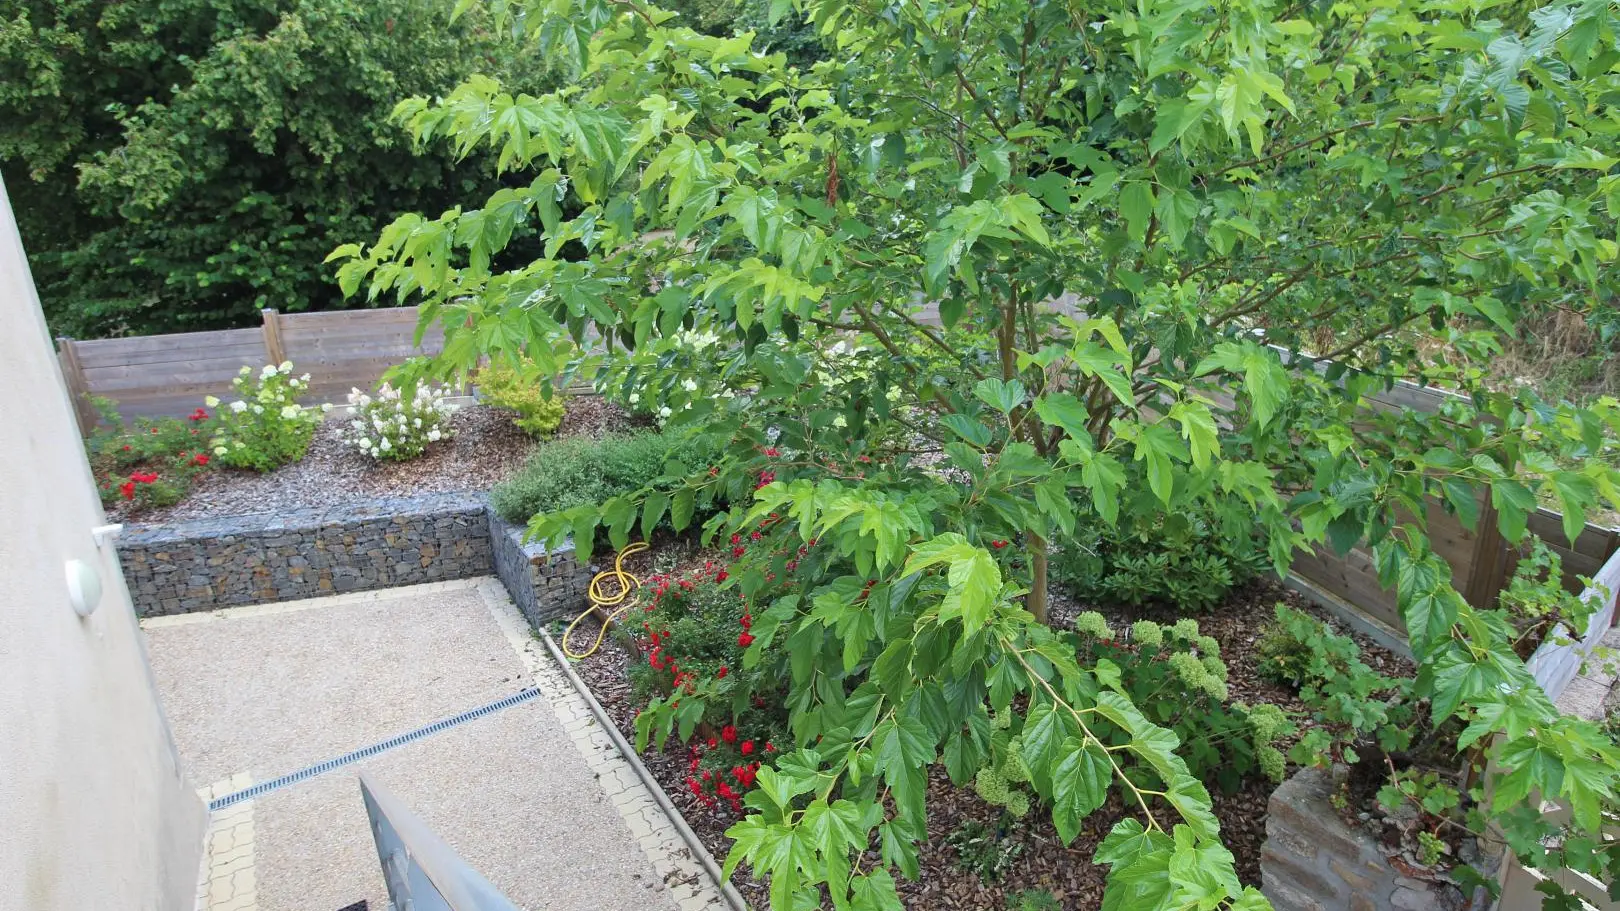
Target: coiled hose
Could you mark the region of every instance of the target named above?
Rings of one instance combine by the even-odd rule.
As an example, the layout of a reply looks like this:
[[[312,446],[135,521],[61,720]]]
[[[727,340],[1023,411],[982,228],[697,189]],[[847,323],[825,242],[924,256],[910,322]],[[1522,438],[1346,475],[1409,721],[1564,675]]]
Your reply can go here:
[[[647,542],[636,542],[622,549],[615,559],[612,568],[598,573],[591,580],[587,593],[590,606],[570,623],[562,636],[560,644],[565,655],[572,660],[581,660],[594,654],[602,644],[610,624],[640,601],[632,595],[639,591],[641,579],[623,569],[623,562],[628,556],[649,549]],[[570,648],[570,638],[579,624],[594,612],[602,616],[602,623],[594,642],[587,650],[577,653]],[[609,595],[603,584],[609,577],[616,583],[617,591]],[[602,613],[609,608],[614,608],[611,613]]]

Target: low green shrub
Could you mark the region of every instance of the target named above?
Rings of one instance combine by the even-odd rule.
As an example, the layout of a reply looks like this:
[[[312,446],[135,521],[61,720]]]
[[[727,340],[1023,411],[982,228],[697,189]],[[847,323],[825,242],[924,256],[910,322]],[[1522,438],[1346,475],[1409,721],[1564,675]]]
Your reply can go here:
[[[1336,633],[1324,623],[1311,615],[1278,602],[1274,607],[1275,619],[1263,626],[1257,646],[1259,655],[1258,672],[1267,679],[1299,688],[1309,685],[1317,685],[1342,676],[1353,663],[1360,663],[1360,649],[1350,637]]]
[[[551,436],[558,429],[566,412],[565,398],[554,389],[550,379],[531,363],[526,362],[521,366],[514,366],[502,360],[497,360],[477,372],[476,382],[481,400],[496,407],[511,409],[518,413],[517,426],[530,435],[539,438]]]
[[[1268,566],[1267,548],[1250,511],[1240,503],[1216,508],[1207,506],[1185,510],[1146,510],[1136,513],[1122,512],[1117,524],[1077,529],[1075,536],[1061,545],[1052,563],[1053,578],[1076,597],[1090,603],[1166,603],[1188,611],[1208,610],[1221,602],[1234,587],[1252,580]]]
[[[1405,749],[1411,738],[1410,679],[1392,678],[1379,673],[1362,660],[1360,648],[1351,637],[1337,633],[1313,616],[1278,602],[1275,607],[1275,620],[1263,627],[1258,646],[1260,657],[1258,671],[1265,678],[1296,687],[1311,713],[1311,723],[1291,751],[1290,758],[1301,765],[1324,766],[1336,762],[1357,762],[1357,746],[1375,742],[1383,752]]]
[[[1251,706],[1229,700],[1228,671],[1214,638],[1201,634],[1196,620],[1184,618],[1168,626],[1144,619],[1133,624],[1127,638],[1111,630],[1102,615],[1090,611],[1077,617],[1075,625],[1081,664],[1098,668],[1098,677],[1106,684],[1119,687],[1148,719],[1173,730],[1181,741],[1177,750],[1193,773],[1231,793],[1256,771],[1279,783],[1285,774],[1286,760],[1276,744],[1294,730],[1281,708],[1265,702]]]
[[[524,524],[537,514],[551,513],[582,505],[599,504],[613,496],[634,492],[664,474],[664,465],[672,460],[687,466],[703,465],[710,456],[705,448],[664,434],[644,432],[604,436],[598,439],[576,438],[561,439],[538,446],[518,473],[491,491],[491,502],[498,514],[511,523]]]
[[[946,837],[945,844],[954,850],[956,857],[955,863],[958,869],[976,874],[985,884],[999,882],[1022,852],[1022,844],[1008,837],[1002,832],[974,820],[966,820]]]
[[[218,417],[210,445],[217,460],[226,466],[265,472],[302,459],[325,412],[331,409],[330,403],[311,409],[298,403],[296,399],[308,389],[309,375],[293,378],[291,361],[278,365],[266,365],[256,376],[249,367],[244,367],[232,383],[239,398],[226,404],[211,396],[206,400],[209,407],[218,408]]]

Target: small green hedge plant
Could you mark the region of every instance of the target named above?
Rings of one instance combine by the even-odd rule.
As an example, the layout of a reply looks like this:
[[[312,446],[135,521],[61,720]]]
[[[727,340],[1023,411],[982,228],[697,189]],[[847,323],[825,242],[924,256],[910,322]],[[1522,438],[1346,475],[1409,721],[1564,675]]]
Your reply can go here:
[[[1147,510],[1122,514],[1117,525],[1100,524],[1083,528],[1060,547],[1053,566],[1055,578],[1078,598],[1091,603],[1168,604],[1187,611],[1207,611],[1221,602],[1233,588],[1254,579],[1267,566],[1266,545],[1255,524],[1252,511],[1237,501],[1214,506],[1202,505],[1180,510]]]
[[[539,438],[551,436],[558,429],[566,412],[564,397],[554,389],[550,380],[533,363],[525,362],[518,367],[497,358],[478,372],[476,381],[481,399],[492,406],[509,409],[518,412],[517,426],[530,435]]]
[[[445,401],[446,391],[421,383],[410,397],[385,382],[374,395],[353,389],[347,397],[353,412],[352,417],[339,436],[345,444],[376,460],[404,461],[420,456],[428,445],[454,436],[448,419],[455,409]]]
[[[218,409],[218,419],[210,445],[217,460],[226,466],[265,472],[302,459],[325,412],[331,409],[330,403],[311,409],[295,401],[308,388],[309,373],[295,379],[291,361],[278,365],[265,365],[258,374],[244,366],[232,384],[240,398],[224,405],[215,397],[207,397],[207,405]]]
[[[648,432],[608,435],[598,439],[578,438],[559,439],[537,447],[519,473],[493,490],[490,499],[497,513],[508,521],[521,525],[537,514],[558,512],[575,506],[599,504],[614,496],[636,492],[664,474],[665,465],[672,461],[691,467],[703,465],[711,453],[702,447],[670,435]]]

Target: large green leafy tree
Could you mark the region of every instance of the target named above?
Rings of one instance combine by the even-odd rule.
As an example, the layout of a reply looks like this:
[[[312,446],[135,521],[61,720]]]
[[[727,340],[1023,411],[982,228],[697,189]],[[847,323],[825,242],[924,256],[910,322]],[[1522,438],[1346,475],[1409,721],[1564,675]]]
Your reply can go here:
[[[468,195],[488,193],[499,184],[484,160],[457,165],[447,153],[412,154],[408,138],[386,118],[396,101],[407,94],[447,90],[474,72],[507,72],[517,52],[512,37],[473,17],[453,26],[435,8],[418,0],[257,0],[103,3],[78,0],[8,0],[0,4],[0,163],[52,324],[60,331],[86,335],[242,325],[266,305],[293,311],[341,304],[341,296],[318,263],[341,238],[374,231],[404,211],[439,211]],[[546,70],[527,62],[515,84],[536,90]]]
[[[786,682],[797,750],[762,772],[731,858],[770,877],[773,907],[894,908],[892,869],[915,873],[930,763],[966,782],[986,760],[989,715],[1014,711],[1033,787],[1067,840],[1115,789],[1134,814],[1116,824],[1095,858],[1111,868],[1105,909],[1262,907],[1264,900],[1237,882],[1203,786],[1188,773],[1175,737],[1137,712],[1112,666],[1080,666],[1072,645],[1045,625],[1048,548],[1081,525],[1173,517],[1198,508],[1265,531],[1279,572],[1301,545],[1366,543],[1399,599],[1434,718],[1465,721],[1463,743],[1496,770],[1454,812],[1458,825],[1506,827],[1513,850],[1532,865],[1574,864],[1606,878],[1611,851],[1590,851],[1620,772],[1620,753],[1590,725],[1558,716],[1512,651],[1504,620],[1461,599],[1422,528],[1425,496],[1518,540],[1540,495],[1560,501],[1573,534],[1591,502],[1620,499],[1615,472],[1592,457],[1620,424],[1612,399],[1584,409],[1483,388],[1478,369],[1530,308],[1605,306],[1615,297],[1617,17],[1612,3],[1515,4],[1350,0],[1330,5],[1154,0],[1142,2],[777,0],[772,14],[808,16],[837,51],[806,72],[736,39],[699,36],[638,1],[526,4],[520,18],[547,53],[569,54],[580,68],[578,88],[537,98],[476,78],[442,99],[407,101],[400,113],[422,141],[493,151],[530,182],[443,217],[403,217],[371,244],[337,250],[343,288],[420,300],[449,334],[444,355],[416,372],[440,376],[523,351],[557,373],[589,367],[601,389],[730,446],[714,466],[668,466],[678,483],[536,519],[535,534],[587,542],[604,526],[616,543],[724,497],[734,504],[707,531],[763,536],[728,577],[756,602],[749,663],[770,662]],[[1399,379],[1444,384],[1468,396],[1436,416],[1373,408],[1367,396]],[[734,698],[727,681],[708,681],[642,714],[643,734],[687,729],[705,701]],[[513,237],[543,239],[543,255],[515,269],[491,265]],[[1528,799],[1532,792],[1572,806],[1560,841]],[[553,354],[562,335],[592,346],[577,362]]]

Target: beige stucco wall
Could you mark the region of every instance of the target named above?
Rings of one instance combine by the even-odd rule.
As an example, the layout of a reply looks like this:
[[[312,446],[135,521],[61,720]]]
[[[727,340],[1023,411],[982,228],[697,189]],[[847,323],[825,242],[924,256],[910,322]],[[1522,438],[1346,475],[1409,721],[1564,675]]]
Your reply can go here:
[[[14,911],[177,911],[193,907],[205,816],[201,802],[187,781],[156,697],[141,637],[112,547],[98,548],[89,531],[104,520],[4,191],[0,185],[0,910]],[[64,563],[71,558],[89,562],[100,574],[105,589],[98,611],[83,620],[70,608]]]

